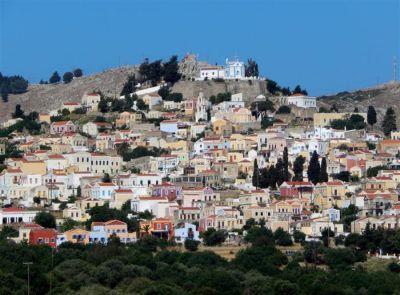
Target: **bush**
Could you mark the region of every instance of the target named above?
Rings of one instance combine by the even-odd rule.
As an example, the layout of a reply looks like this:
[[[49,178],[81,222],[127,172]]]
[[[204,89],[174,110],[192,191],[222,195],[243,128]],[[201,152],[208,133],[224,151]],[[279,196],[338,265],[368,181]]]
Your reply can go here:
[[[195,240],[186,239],[184,243],[185,249],[192,252],[198,250],[198,246],[200,242]]]
[[[201,233],[201,237],[203,238],[203,243],[208,246],[214,246],[222,244],[225,240],[227,235],[225,231],[219,230],[218,231],[213,228],[210,228],[206,231]]]
[[[396,273],[400,273],[400,265],[396,262],[392,262],[388,265],[388,269],[392,272]]]
[[[291,108],[289,106],[283,105],[284,106],[280,106],[276,113],[279,114],[290,114],[291,112]]]

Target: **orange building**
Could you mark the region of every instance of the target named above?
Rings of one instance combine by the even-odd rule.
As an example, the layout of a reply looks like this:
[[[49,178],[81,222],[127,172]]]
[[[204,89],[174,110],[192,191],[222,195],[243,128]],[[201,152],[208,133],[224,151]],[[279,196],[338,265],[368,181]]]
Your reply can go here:
[[[155,237],[161,238],[164,239],[172,240],[174,237],[173,223],[171,219],[165,218],[158,218],[153,220],[145,221],[141,221],[140,224],[140,234],[139,232],[140,237],[142,237],[149,234]]]

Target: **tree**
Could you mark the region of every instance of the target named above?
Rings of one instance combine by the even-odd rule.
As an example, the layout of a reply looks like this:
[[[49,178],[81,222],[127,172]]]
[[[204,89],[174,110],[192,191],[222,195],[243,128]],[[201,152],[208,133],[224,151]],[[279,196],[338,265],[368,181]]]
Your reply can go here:
[[[386,111],[385,115],[383,119],[382,124],[383,131],[386,136],[389,136],[391,133],[391,131],[395,131],[397,130],[396,117],[394,109],[391,107],[389,107]]]
[[[135,92],[136,90],[137,81],[135,75],[133,74],[131,75],[129,75],[126,82],[124,83],[123,88],[120,94],[121,96],[125,95],[125,96]]]
[[[107,183],[111,183],[111,178],[109,174],[107,173],[105,173],[102,179],[102,182]]]
[[[183,96],[182,93],[169,93],[165,99],[167,101],[181,102],[183,100]]]
[[[289,106],[283,105],[281,106],[280,106],[276,113],[279,114],[290,114],[291,112],[291,108]]]
[[[321,163],[320,178],[320,182],[327,182],[328,180],[327,166],[326,157],[323,157]]]
[[[284,180],[287,181],[290,179],[289,168],[288,152],[288,148],[286,147],[285,146],[283,153],[283,160],[284,176]]]
[[[137,99],[136,104],[137,108],[140,110],[146,110],[148,109],[148,105],[146,105],[144,101],[142,100],[144,99]]]
[[[63,223],[61,227],[62,231],[63,232],[73,229],[74,227],[78,225],[78,223],[72,219],[70,218],[66,218]]]
[[[371,104],[368,108],[367,113],[367,121],[369,125],[371,125],[372,128],[373,126],[377,121],[377,114],[375,109],[373,105],[372,107]]]
[[[181,76],[181,75],[178,70],[179,70],[178,62],[177,60],[177,56],[175,55],[173,56],[172,56],[168,62],[164,63],[164,81],[169,83],[173,84],[180,80]]]
[[[73,80],[74,76],[72,72],[65,72],[63,76],[63,81],[65,84],[69,83]]]
[[[298,85],[294,88],[293,93],[295,94],[299,94],[308,95],[308,93],[306,89],[302,89],[300,85]]]
[[[34,219],[35,223],[36,223],[46,228],[56,228],[56,221],[54,216],[50,213],[42,211],[37,214]]]
[[[313,182],[315,184],[319,182],[320,180],[320,171],[319,156],[316,151],[314,151],[311,157],[308,168],[307,173],[309,181]]]
[[[161,97],[164,101],[170,93],[170,88],[167,86],[163,86],[158,90],[158,93]]]
[[[296,243],[304,243],[306,238],[306,235],[302,232],[298,230],[295,230],[293,233],[293,238]]]
[[[291,237],[289,233],[285,231],[281,228],[278,228],[274,233],[274,237],[277,244],[277,245],[284,246],[289,246],[293,245],[293,242]]]
[[[252,183],[254,187],[258,188],[259,186],[259,181],[260,173],[259,171],[257,159],[255,159],[254,162],[253,168],[253,172]]]
[[[185,239],[184,245],[186,250],[190,251],[192,252],[197,251],[199,243],[201,242],[198,241],[189,239]]]
[[[281,87],[279,87],[277,82],[272,80],[266,79],[266,85],[267,83],[266,87],[268,92],[272,94],[274,94],[281,89],[279,88]]]
[[[15,107],[15,111],[12,115],[13,118],[24,118],[24,111],[22,109],[20,104],[17,104]]]
[[[83,75],[83,71],[79,68],[75,69],[74,68],[73,73],[74,77],[82,77]]]
[[[225,240],[227,235],[225,231],[219,230],[218,231],[213,228],[210,228],[200,234],[203,240],[203,243],[207,246],[214,246],[222,244]]]
[[[245,66],[245,76],[248,77],[258,77],[259,75],[259,71],[257,62],[250,58],[251,59],[248,59],[247,63]]]
[[[337,105],[334,103],[331,107],[330,111],[333,112],[339,112]]]
[[[102,100],[101,98],[98,104],[98,108],[100,112],[104,113],[108,112],[108,104],[106,100],[102,98]]]
[[[300,155],[296,157],[296,158],[293,165],[293,170],[294,174],[293,181],[302,181],[303,179],[303,170],[304,164],[306,159],[302,156]]]
[[[49,80],[49,83],[52,84],[60,82],[61,78],[56,70],[52,75]]]

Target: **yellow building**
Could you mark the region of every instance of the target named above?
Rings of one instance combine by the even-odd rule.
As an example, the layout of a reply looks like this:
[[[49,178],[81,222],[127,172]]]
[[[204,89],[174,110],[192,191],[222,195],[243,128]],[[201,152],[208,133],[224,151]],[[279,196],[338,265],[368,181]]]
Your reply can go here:
[[[314,127],[319,127],[330,126],[330,123],[334,120],[344,119],[349,117],[354,114],[360,115],[364,117],[366,123],[367,119],[367,114],[365,113],[314,113],[313,119],[314,121]]]
[[[46,174],[46,165],[44,161],[29,161],[25,159],[23,159],[20,163],[21,166],[20,167],[24,174],[39,174],[43,175]]]
[[[76,228],[74,229],[69,230],[65,232],[64,231],[65,238],[68,242],[85,244],[85,245],[89,243],[89,235],[90,235],[89,231],[82,229]]]
[[[212,124],[214,134],[216,135],[223,136],[229,136],[232,132],[232,124],[228,120],[222,119],[216,119]]]

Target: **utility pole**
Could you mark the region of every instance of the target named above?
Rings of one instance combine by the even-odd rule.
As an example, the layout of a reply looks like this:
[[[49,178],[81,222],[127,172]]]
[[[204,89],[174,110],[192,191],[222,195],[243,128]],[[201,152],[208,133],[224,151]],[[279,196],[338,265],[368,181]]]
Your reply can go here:
[[[27,265],[27,271],[28,279],[27,284],[28,290],[27,294],[30,295],[30,265],[34,264],[32,263],[34,262],[23,262],[24,265]]]

